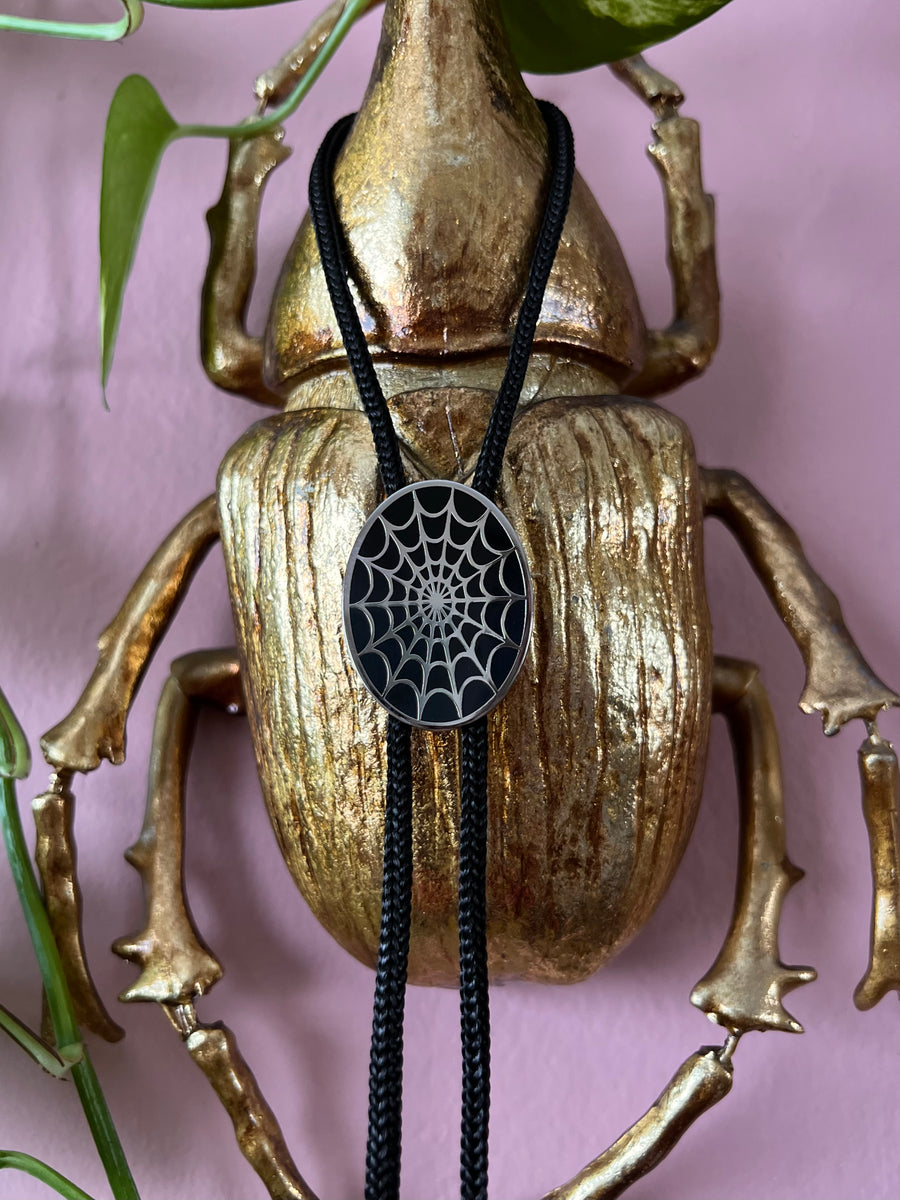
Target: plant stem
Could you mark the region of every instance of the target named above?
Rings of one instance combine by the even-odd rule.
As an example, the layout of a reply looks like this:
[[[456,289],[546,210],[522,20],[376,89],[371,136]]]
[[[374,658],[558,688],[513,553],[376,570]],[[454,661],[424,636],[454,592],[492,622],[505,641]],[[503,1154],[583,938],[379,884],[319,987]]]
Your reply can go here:
[[[0,1169],[7,1168],[17,1169],[34,1177],[54,1188],[59,1194],[70,1200],[91,1200],[91,1197],[75,1184],[48,1165],[30,1155],[16,1151],[0,1150]]]
[[[146,2],[162,7],[185,9],[222,10],[243,9],[272,6],[276,4],[289,2],[286,0],[146,0]]]
[[[28,752],[23,733],[0,689],[0,824],[13,877],[40,969],[58,1050],[63,1058],[78,1059],[72,1067],[72,1073],[92,1135],[116,1200],[139,1200],[138,1193],[93,1067],[83,1046],[62,966],[23,834],[12,776],[21,778],[28,770]]]
[[[226,138],[256,136],[277,126],[294,113],[333,55],[356,20],[366,12],[371,5],[371,0],[348,0],[340,16],[297,85],[285,101],[266,115],[256,117],[235,125],[217,126],[195,125],[180,125],[172,135],[172,141],[186,137]]]
[[[62,22],[0,14],[0,30],[38,34],[67,39],[112,42],[121,40],[133,33],[141,24],[143,17],[141,0],[122,0],[124,12],[119,21],[107,23],[90,23]]]
[[[92,1063],[85,1046],[81,1061],[74,1065],[71,1072],[96,1146],[113,1193],[115,1200],[140,1200],[139,1195]]]

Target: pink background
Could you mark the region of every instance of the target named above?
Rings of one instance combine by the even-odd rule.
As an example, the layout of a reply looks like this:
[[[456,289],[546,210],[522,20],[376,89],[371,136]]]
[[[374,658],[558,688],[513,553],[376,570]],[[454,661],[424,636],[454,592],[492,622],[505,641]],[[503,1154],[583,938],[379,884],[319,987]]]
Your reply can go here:
[[[94,640],[151,550],[190,506],[211,491],[221,455],[261,410],[215,392],[198,367],[195,328],[206,246],[203,212],[218,195],[225,154],[221,143],[180,143],[165,158],[131,282],[106,414],[97,383],[96,223],[103,117],[116,82],[131,70],[149,74],[177,118],[222,121],[250,110],[250,81],[277,58],[316,10],[314,5],[220,16],[148,9],[145,28],[125,46],[76,45],[12,35],[0,36],[0,200],[2,251],[0,390],[0,677],[33,742],[72,703],[94,662]],[[692,425],[702,462],[744,470],[800,530],[811,559],[835,589],[866,656],[897,684],[897,8],[887,0],[738,0],[708,23],[649,56],[687,89],[686,112],[703,120],[706,186],[717,195],[724,320],[722,347],[707,375],[669,401]],[[791,855],[809,874],[788,900],[782,937],[785,961],[815,964],[820,980],[788,998],[806,1036],[750,1035],[737,1053],[735,1089],[630,1196],[637,1200],[874,1200],[897,1196],[897,999],[859,1015],[850,1000],[866,958],[870,888],[855,761],[861,726],[828,743],[795,705],[803,683],[801,661],[729,536],[710,528],[708,572],[718,651],[759,660],[782,729]],[[668,897],[641,937],[605,972],[571,990],[512,985],[493,992],[492,1195],[498,1200],[533,1197],[569,1178],[647,1108],[684,1056],[718,1035],[686,997],[717,951],[730,912],[736,839],[733,777],[725,730],[716,722],[705,803],[693,842]],[[188,858],[194,913],[229,972],[200,1013],[230,1023],[280,1119],[301,1171],[326,1200],[362,1194],[371,975],[337,948],[310,917],[282,866],[260,801],[245,727],[213,715],[203,719],[191,782]],[[161,1015],[148,1006],[116,1007],[129,1036],[118,1046],[95,1045],[95,1059],[144,1199],[242,1200],[262,1193],[237,1153],[228,1122]],[[214,549],[152,671],[131,719],[128,764],[79,781],[78,833],[90,960],[109,1003],[135,974],[106,947],[141,922],[139,879],[121,857],[139,829],[153,707],[170,658],[189,649],[228,644],[232,636],[219,553]],[[533,84],[570,113],[582,169],[621,238],[652,321],[666,320],[668,299],[659,186],[644,155],[649,115],[603,70]],[[458,1041],[455,994],[416,990],[409,997],[404,1195],[421,1200],[457,1195]],[[377,34],[377,15],[360,26],[287,131],[296,155],[274,182],[265,214],[256,324],[261,326],[277,267],[303,211],[307,167],[326,125],[359,102]],[[0,1143],[42,1155],[99,1197],[107,1193],[71,1088],[52,1082],[0,1039]],[[0,1000],[37,1021],[37,976],[5,867],[0,867]],[[44,1196],[34,1180],[0,1175],[0,1197]],[[42,788],[46,773],[38,766],[21,796]]]

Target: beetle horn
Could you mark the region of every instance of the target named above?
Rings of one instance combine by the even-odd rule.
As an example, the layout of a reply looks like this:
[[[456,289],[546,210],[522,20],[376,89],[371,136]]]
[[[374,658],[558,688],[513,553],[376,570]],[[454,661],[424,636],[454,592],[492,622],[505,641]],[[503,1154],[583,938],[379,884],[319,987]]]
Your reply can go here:
[[[447,356],[506,356],[527,278],[527,269],[548,177],[546,128],[515,63],[495,0],[387,0],[379,49],[366,95],[334,170],[334,192],[351,259],[353,275],[369,317],[363,326],[372,357],[441,359]],[[586,351],[606,358],[610,374],[623,381],[633,374],[643,352],[644,326],[631,277],[618,243],[583,181],[576,175],[567,222],[546,290],[534,346],[555,353]],[[345,357],[309,221],[304,221],[284,268],[274,300],[264,355],[269,386],[282,391],[300,375]]]

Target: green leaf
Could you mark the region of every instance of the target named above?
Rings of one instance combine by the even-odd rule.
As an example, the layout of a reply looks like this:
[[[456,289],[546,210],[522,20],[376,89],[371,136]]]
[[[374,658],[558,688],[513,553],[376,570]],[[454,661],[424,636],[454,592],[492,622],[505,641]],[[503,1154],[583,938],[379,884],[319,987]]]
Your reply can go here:
[[[0,777],[11,779],[25,779],[29,773],[31,765],[30,751],[23,731],[1,688],[0,691]]]
[[[175,123],[149,81],[138,75],[127,77],[116,91],[108,115],[103,159],[100,214],[100,285],[101,377],[104,390],[110,373],[126,284],[131,270],[142,223],[162,154],[171,142],[183,137],[236,138],[255,136],[282,124],[298,107],[356,20],[366,12],[372,0],[347,0],[339,18],[287,99],[268,113],[234,125],[208,126]]]
[[[501,0],[501,7],[516,59],[521,69],[539,73],[567,73],[629,57],[670,38],[711,15],[729,0]]]
[[[162,154],[179,129],[152,86],[143,76],[133,75],[123,80],[116,91],[108,114],[104,143],[100,208],[100,306],[102,381],[104,388],[110,371],[125,287],[133,262],[142,223]]]

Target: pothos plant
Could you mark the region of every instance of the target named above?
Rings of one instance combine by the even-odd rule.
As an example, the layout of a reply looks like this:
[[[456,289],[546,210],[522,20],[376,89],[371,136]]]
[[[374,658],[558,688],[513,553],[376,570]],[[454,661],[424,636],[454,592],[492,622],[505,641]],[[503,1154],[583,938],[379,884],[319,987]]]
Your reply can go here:
[[[104,389],[111,369],[124,293],[160,160],[168,146],[183,138],[240,138],[258,135],[282,123],[295,112],[355,22],[382,0],[335,0],[311,26],[304,40],[308,51],[293,90],[281,103],[240,123],[209,125],[176,122],[150,81],[136,74],[123,79],[112,100],[106,124],[100,212],[100,287],[101,373]],[[537,73],[565,73],[623,59],[671,37],[722,9],[729,0],[502,0],[501,8],[520,69]],[[134,34],[143,23],[143,0],[122,0],[123,12],[118,21],[94,24],[55,21],[0,14],[0,29],[84,40],[117,41]],[[288,0],[148,0],[166,7],[217,10],[258,7]]]
[[[100,374],[104,390],[111,370],[125,290],[160,161],[170,144],[184,138],[232,139],[253,136],[279,125],[296,111],[355,22],[381,0],[336,0],[315,20],[293,53],[294,87],[283,99],[268,95],[263,76],[258,85],[259,105],[256,114],[235,124],[207,125],[176,121],[148,78],[131,74],[120,83],[110,105],[105,131],[99,223],[100,259]],[[50,1076],[73,1079],[114,1198],[122,1200],[139,1196],[78,1026],[27,849],[16,802],[15,781],[28,775],[30,760],[27,740],[0,690],[0,819],[7,855],[41,973],[52,1039],[36,1034],[26,1022],[0,1005],[0,1027]],[[623,59],[669,38],[718,11],[728,0],[502,0],[502,8],[516,57],[522,70],[540,73],[565,73]],[[0,31],[111,43],[136,34],[145,17],[141,0],[123,0],[119,19],[99,24],[0,14]],[[72,1200],[90,1200],[85,1191],[54,1168],[28,1154],[0,1149],[0,1167],[27,1172]],[[169,7],[213,10],[257,7],[287,0],[149,0]]]

